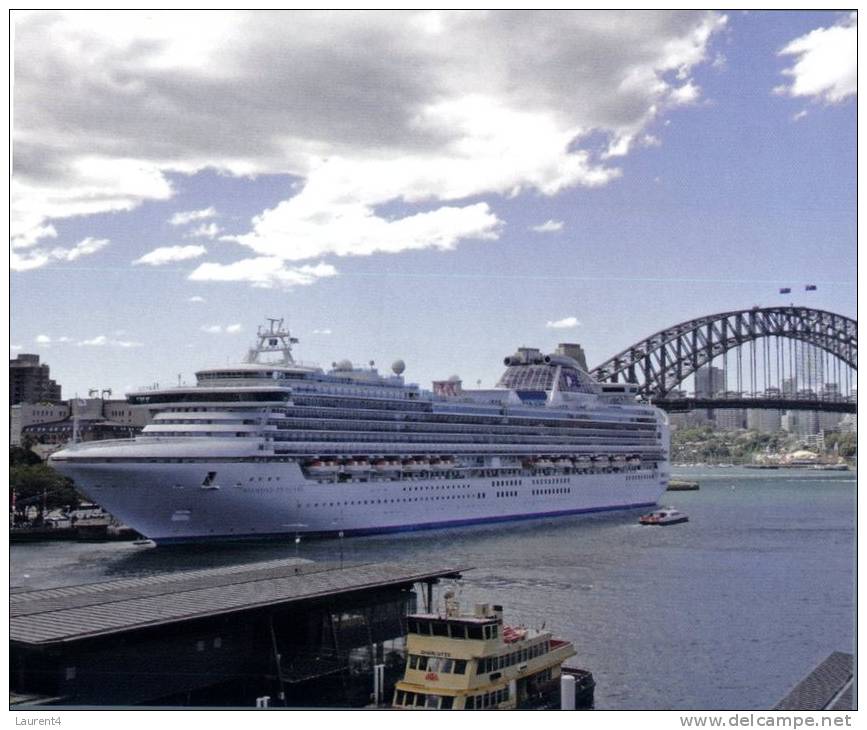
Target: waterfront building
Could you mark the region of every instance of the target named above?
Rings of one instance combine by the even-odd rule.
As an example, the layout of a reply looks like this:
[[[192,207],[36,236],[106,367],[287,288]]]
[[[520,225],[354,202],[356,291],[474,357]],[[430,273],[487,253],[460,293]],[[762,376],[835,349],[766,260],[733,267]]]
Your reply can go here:
[[[10,393],[10,406],[22,403],[57,402],[61,401],[61,386],[50,378],[50,369],[48,364],[40,364],[40,357],[36,354],[20,354],[14,359],[10,359],[9,381]]]
[[[129,438],[140,432],[151,419],[147,408],[137,408],[122,400],[111,400],[96,397],[84,399],[77,399],[57,404],[19,404],[10,409],[10,445],[21,445],[24,435],[29,435],[35,442],[46,445],[62,445],[73,440],[90,441],[119,438]],[[76,426],[79,433],[75,437]]]

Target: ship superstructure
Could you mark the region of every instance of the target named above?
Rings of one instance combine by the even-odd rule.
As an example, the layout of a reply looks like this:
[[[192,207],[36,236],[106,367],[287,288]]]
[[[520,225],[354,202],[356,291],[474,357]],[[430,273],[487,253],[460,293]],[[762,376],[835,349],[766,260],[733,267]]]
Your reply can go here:
[[[125,523],[158,542],[265,537],[296,534],[373,533],[654,505],[666,487],[669,475],[667,419],[662,411],[638,401],[632,384],[600,384],[590,378],[566,345],[549,355],[524,347],[505,359],[506,370],[495,389],[467,390],[457,378],[438,382],[430,392],[404,381],[404,362],[395,362],[389,375],[342,360],[327,370],[294,360],[292,346],[295,342],[281,320],[273,319],[258,331],[257,342],[240,365],[198,371],[195,386],[140,390],[127,394],[130,404],[149,410],[153,419],[135,439],[72,444],[52,456],[52,465],[75,480],[77,488]]]

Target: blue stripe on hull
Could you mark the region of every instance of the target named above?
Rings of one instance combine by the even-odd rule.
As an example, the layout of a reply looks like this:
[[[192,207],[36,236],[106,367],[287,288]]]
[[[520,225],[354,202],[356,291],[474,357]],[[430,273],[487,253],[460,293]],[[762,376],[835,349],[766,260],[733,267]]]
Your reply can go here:
[[[416,531],[490,523],[526,520],[580,514],[633,509],[655,506],[657,502],[645,502],[632,504],[543,512],[537,513],[452,520],[404,525],[351,529],[342,530],[344,536],[357,536]],[[152,538],[159,545],[185,544],[218,541],[228,541],[275,540],[291,538],[298,534],[308,538],[337,537],[339,530],[315,532],[287,532],[237,535],[232,534],[224,535],[184,537]]]

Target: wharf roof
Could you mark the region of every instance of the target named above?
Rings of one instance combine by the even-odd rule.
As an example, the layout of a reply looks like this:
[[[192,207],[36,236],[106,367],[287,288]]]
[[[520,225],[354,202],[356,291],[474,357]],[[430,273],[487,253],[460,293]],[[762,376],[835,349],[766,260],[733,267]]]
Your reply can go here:
[[[342,567],[295,559],[285,559],[264,562],[14,593],[10,595],[10,640],[21,644],[38,645],[56,644],[209,617],[336,596],[352,592],[399,586],[440,578],[459,576],[467,567],[411,563],[371,563]]]

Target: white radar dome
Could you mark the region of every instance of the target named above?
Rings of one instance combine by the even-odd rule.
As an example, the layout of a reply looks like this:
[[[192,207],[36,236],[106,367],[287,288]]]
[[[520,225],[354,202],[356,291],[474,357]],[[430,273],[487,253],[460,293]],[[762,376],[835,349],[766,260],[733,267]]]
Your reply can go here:
[[[406,366],[404,361],[398,358],[392,365],[392,371],[397,375],[401,375],[405,370]]]

